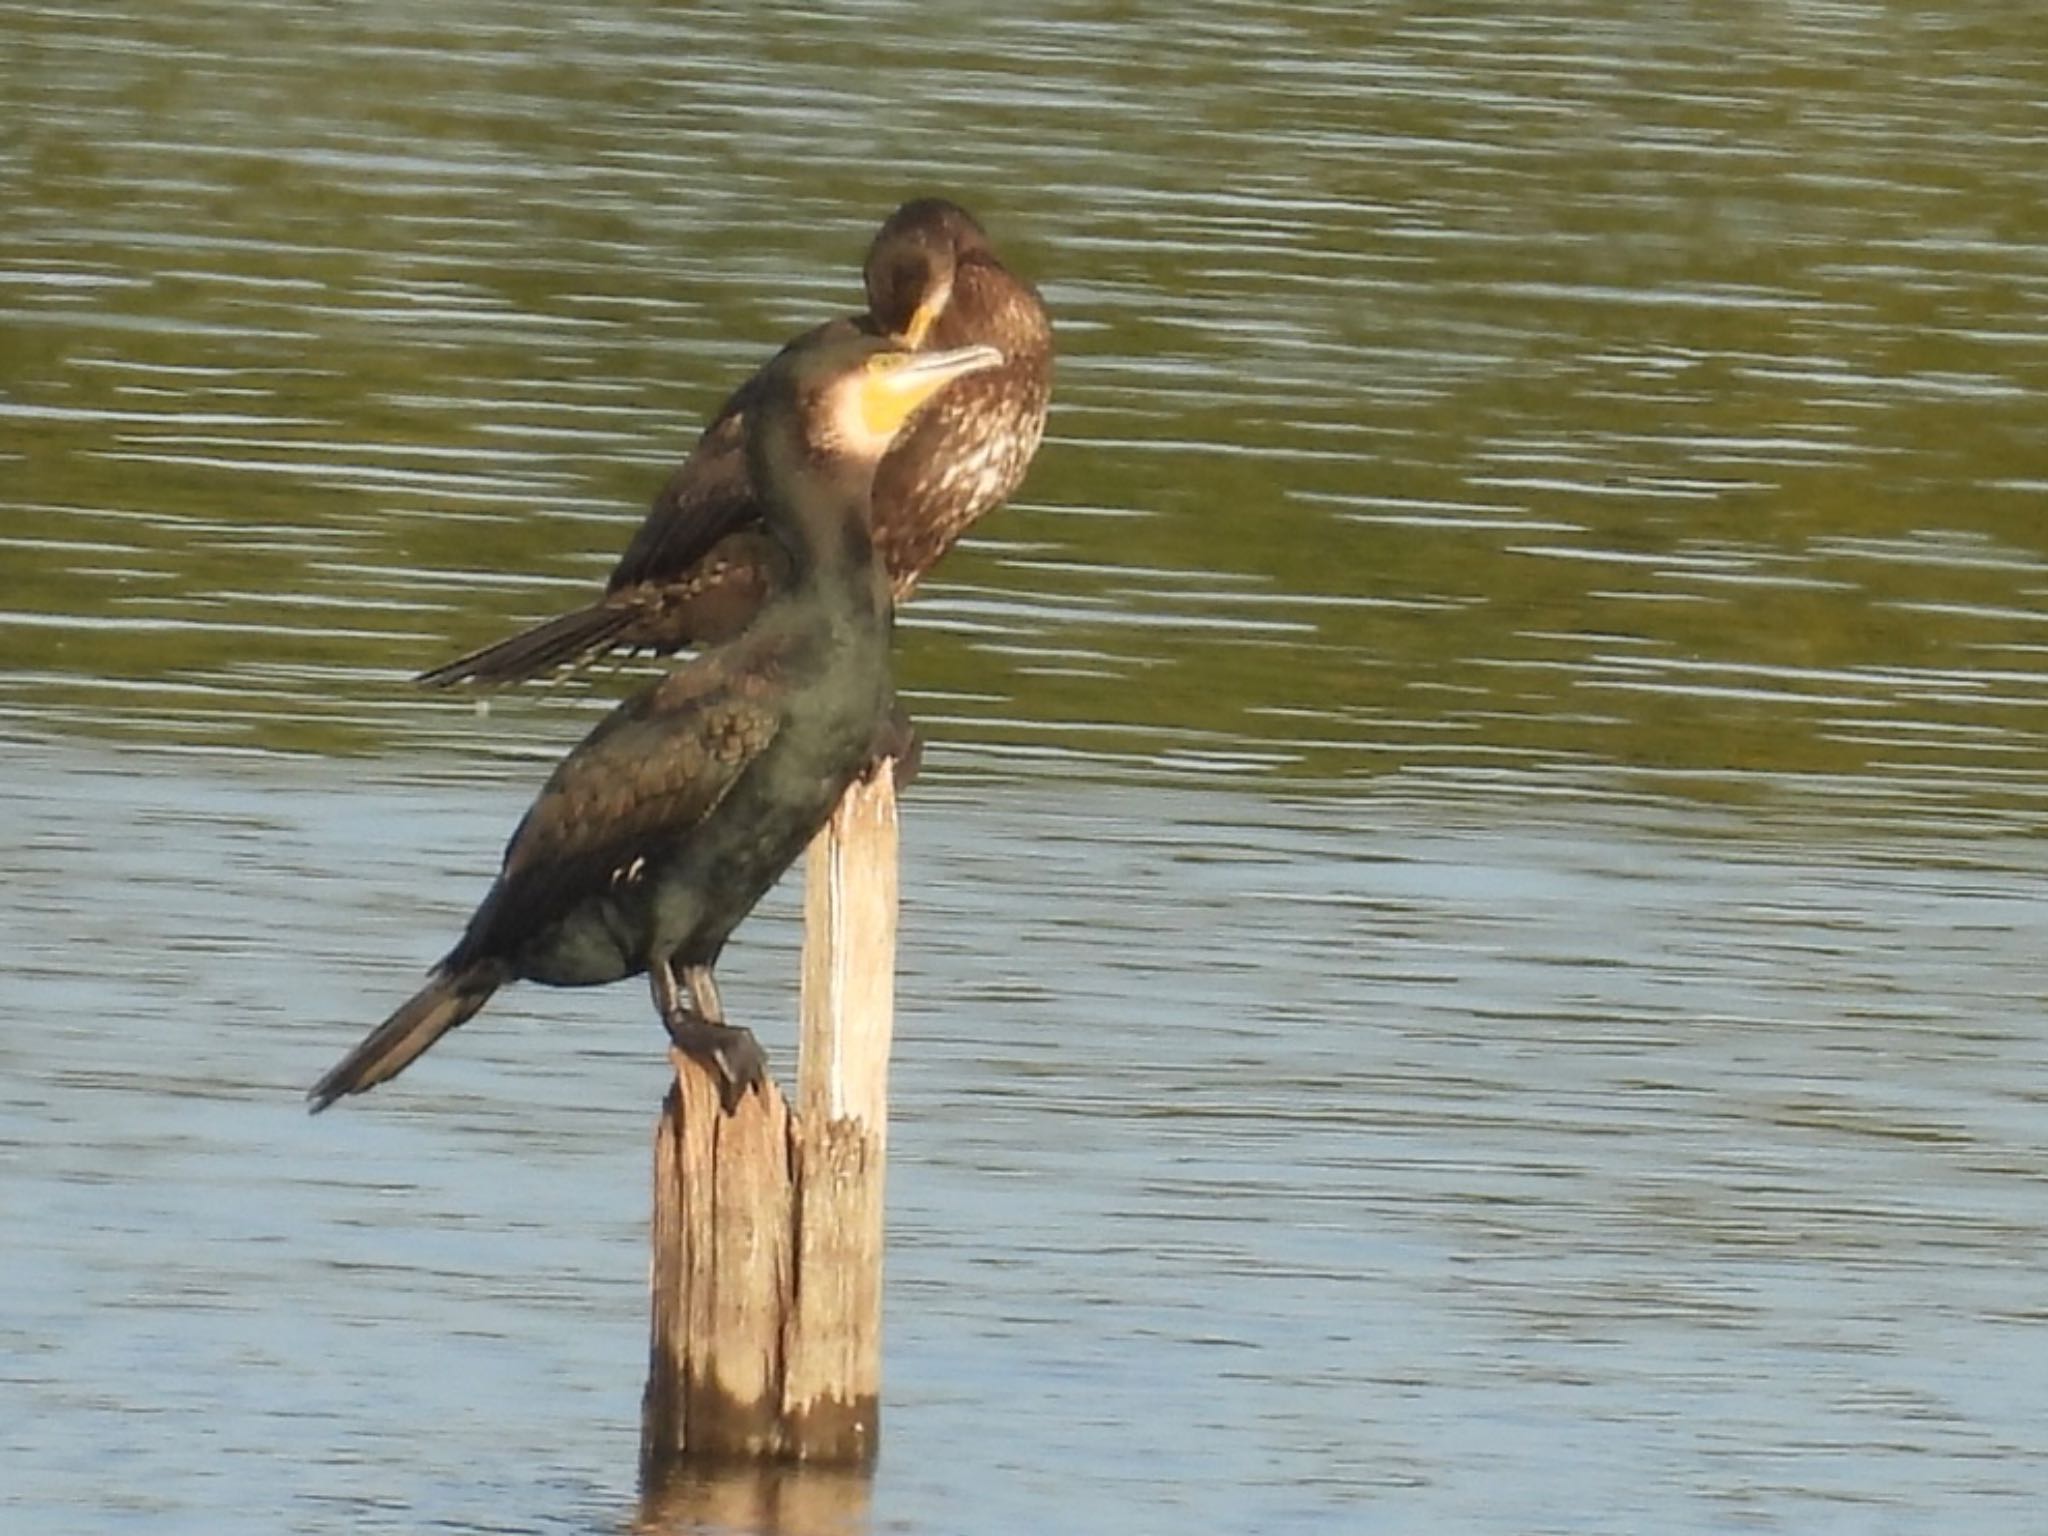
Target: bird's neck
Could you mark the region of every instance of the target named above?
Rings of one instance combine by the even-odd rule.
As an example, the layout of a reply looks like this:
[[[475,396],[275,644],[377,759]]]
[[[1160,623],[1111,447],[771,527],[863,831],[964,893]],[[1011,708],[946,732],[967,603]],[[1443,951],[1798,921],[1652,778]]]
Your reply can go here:
[[[764,526],[789,556],[788,595],[807,604],[856,617],[877,612],[886,617],[888,583],[874,550],[869,527],[869,484],[865,476],[783,475],[770,482],[764,508]]]

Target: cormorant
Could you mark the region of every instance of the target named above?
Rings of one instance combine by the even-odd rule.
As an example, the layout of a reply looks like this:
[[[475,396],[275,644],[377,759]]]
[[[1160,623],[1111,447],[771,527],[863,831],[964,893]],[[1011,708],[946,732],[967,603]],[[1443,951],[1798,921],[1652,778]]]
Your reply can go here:
[[[881,458],[873,485],[873,536],[899,602],[975,520],[1004,500],[1020,481],[1041,439],[1050,394],[1052,359],[1050,320],[1034,288],[1005,268],[973,216],[949,201],[928,197],[903,204],[881,226],[863,262],[869,314],[829,322],[790,344],[802,348],[827,335],[860,333],[890,336],[909,348],[993,345],[1004,354],[1001,366],[963,378],[939,393]],[[775,542],[761,535],[761,507],[748,481],[746,442],[767,371],[764,367],[725,402],[686,461],[671,474],[595,602],[421,674],[423,684],[508,683],[588,660],[607,651],[667,653],[728,638],[739,631],[784,574]]]
[[[427,984],[308,1091],[314,1111],[394,1077],[444,1033],[472,1017],[498,988],[520,978],[560,986],[596,985],[647,972],[657,1008],[676,1045],[717,1068],[727,1109],[764,1074],[764,1059],[750,1032],[726,1023],[711,974],[725,941],[826,820],[844,790],[897,728],[888,653],[892,606],[887,575],[870,542],[869,487],[878,460],[917,407],[950,383],[1003,362],[990,346],[914,353],[889,340],[830,334],[792,345],[753,384],[746,452],[761,514],[758,537],[775,545],[783,581],[743,636],[682,665],[617,707],[559,764],[509,842],[497,880]]]

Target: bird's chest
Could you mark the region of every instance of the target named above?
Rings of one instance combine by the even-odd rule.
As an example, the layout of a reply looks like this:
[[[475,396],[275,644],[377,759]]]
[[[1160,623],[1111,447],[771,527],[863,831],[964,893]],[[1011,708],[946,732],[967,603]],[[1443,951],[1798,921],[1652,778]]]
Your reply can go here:
[[[793,694],[774,738],[700,827],[651,858],[637,889],[622,903],[632,911],[632,922],[650,929],[655,948],[687,948],[694,938],[715,938],[728,929],[781,876],[826,819],[849,783],[865,766],[894,700],[885,670],[856,669],[828,687],[822,683]]]

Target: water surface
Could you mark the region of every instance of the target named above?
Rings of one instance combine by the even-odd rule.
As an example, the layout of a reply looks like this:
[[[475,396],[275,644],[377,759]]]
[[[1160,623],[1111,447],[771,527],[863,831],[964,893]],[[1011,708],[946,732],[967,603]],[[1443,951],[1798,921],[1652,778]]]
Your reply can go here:
[[[2020,1528],[2048,1486],[2042,996],[2048,332],[2047,50],[2011,6],[1474,7],[1446,17],[1385,5],[691,8],[479,0],[416,8],[85,1],[10,11],[0,81],[0,911],[11,954],[0,1056],[0,1510],[33,1531],[814,1529],[1687,1531]],[[633,1485],[648,1139],[662,1068],[639,991],[510,993],[388,1091],[309,1123],[297,1095],[451,940],[541,771],[631,680],[605,677],[476,706],[409,689],[411,671],[583,598],[721,395],[791,330],[857,304],[857,256],[889,206],[928,189],[966,200],[1056,309],[1062,361],[1050,441],[1019,498],[950,558],[902,617],[901,676],[932,745],[907,821],[884,1460],[874,1484],[717,1485],[641,1512]],[[733,948],[726,989],[787,1069],[794,893],[781,890]]]
[[[1209,790],[1121,790],[1049,781],[912,799],[892,1151],[885,1457],[840,1529],[1162,1531],[1188,1528],[1545,1530],[1933,1528],[1955,1510],[2018,1529],[2048,1478],[2048,1360],[2036,1279],[2048,1240],[2038,1129],[2048,1057],[2035,1005],[2047,932],[2033,842],[1829,839],[1655,807],[1443,811]],[[510,992],[391,1087],[309,1123],[297,1092],[404,991],[468,907],[521,789],[458,764],[342,775],[322,764],[14,747],[6,767],[32,831],[11,838],[5,920],[18,959],[0,1113],[13,1256],[0,1287],[9,1500],[24,1528],[268,1530],[608,1530],[629,1521],[644,1321],[646,1159],[665,1068],[639,989]],[[724,969],[728,1001],[789,1068],[795,914],[785,890],[743,934]],[[681,1502],[665,1528],[693,1529],[728,1491]]]

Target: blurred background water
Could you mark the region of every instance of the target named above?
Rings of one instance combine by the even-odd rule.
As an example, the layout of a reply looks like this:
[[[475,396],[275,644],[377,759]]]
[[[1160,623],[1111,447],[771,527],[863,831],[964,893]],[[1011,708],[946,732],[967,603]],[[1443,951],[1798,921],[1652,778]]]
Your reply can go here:
[[[1381,1530],[1560,1531],[2021,1529],[2048,1490],[2043,855],[2048,559],[2048,33],[2010,5],[1477,6],[1442,16],[1399,5],[673,7],[477,0],[421,6],[77,3],[0,14],[0,930],[9,935],[0,1072],[0,1511],[23,1530]],[[787,333],[858,303],[858,255],[897,200],[936,189],[966,201],[1056,310],[1062,362],[1050,439],[1020,497],[947,561],[902,618],[901,676],[931,747],[907,808],[884,1462],[871,1486],[823,1478],[685,1489],[641,1508],[633,1482],[649,1133],[664,1070],[640,994],[511,993],[391,1090],[310,1123],[296,1096],[451,940],[540,774],[630,677],[474,703],[411,690],[410,673],[590,591],[706,412]],[[788,1069],[795,907],[785,888],[734,944],[727,995]]]

